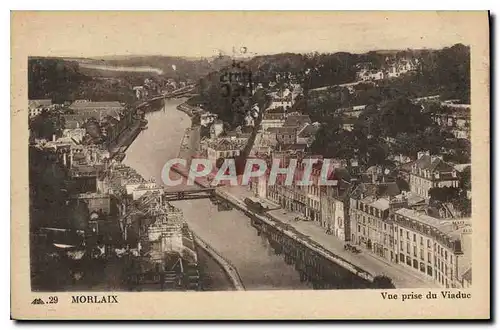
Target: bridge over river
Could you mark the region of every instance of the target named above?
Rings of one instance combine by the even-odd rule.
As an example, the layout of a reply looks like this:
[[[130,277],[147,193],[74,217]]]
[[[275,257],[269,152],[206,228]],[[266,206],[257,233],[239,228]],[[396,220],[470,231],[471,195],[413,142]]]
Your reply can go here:
[[[294,289],[309,289],[313,287],[306,282],[301,281],[299,274],[292,265],[288,265],[282,256],[276,255],[274,250],[264,236],[258,236],[248,217],[239,211],[235,210],[220,212],[217,207],[208,198],[176,201],[171,203],[182,209],[186,220],[195,234],[209,244],[236,268],[246,289],[251,290]],[[175,108],[186,100],[180,99],[165,99],[165,111],[151,112],[147,114],[148,126],[147,130],[142,131],[127,151],[124,163],[134,168],[145,178],[153,177],[161,184],[161,173],[163,166],[168,159],[177,158],[180,143],[187,128],[191,125],[190,118],[184,113]],[[174,191],[178,191],[180,187],[165,187]]]

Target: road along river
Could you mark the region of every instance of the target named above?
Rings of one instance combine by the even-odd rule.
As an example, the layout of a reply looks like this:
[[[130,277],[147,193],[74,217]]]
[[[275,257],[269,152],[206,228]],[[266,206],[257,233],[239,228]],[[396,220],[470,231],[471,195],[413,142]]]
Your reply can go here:
[[[207,199],[191,200],[173,202],[174,205],[182,209],[184,216],[190,227],[196,234],[215,249],[227,260],[235,266],[246,289],[255,290],[312,289],[308,282],[301,282],[298,274],[293,265],[287,265],[281,256],[276,255],[264,236],[258,236],[256,230],[251,226],[249,218],[239,211],[235,210],[218,212],[217,206]],[[158,184],[162,184],[161,171],[166,161],[177,157],[179,150],[179,146],[186,129],[191,125],[190,117],[175,108],[186,100],[182,99],[166,100],[164,108],[160,111],[148,113],[146,118],[148,122],[148,129],[141,132],[126,152],[126,156],[123,162],[137,170],[145,179],[154,178]]]

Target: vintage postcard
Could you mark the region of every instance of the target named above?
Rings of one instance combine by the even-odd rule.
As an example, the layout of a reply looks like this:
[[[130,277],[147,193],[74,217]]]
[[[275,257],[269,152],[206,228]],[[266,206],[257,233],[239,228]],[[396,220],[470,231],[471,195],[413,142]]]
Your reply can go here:
[[[490,317],[489,74],[489,12],[277,12],[98,12],[12,12],[12,123],[11,314],[14,319],[457,319],[485,319]]]

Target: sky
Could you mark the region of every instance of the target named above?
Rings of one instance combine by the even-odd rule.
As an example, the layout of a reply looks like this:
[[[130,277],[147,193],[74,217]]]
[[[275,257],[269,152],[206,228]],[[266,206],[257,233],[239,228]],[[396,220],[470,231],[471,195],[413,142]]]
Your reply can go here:
[[[56,56],[95,57],[115,55],[163,55],[197,57],[209,57],[221,52],[230,56],[233,48],[247,47],[249,55],[268,54],[286,52],[333,52],[344,51],[357,53],[380,49],[440,48],[458,43],[470,44],[471,28],[468,15],[478,15],[478,13],[460,12],[331,12],[324,11],[306,12],[80,12],[31,12],[15,13],[18,24],[12,27],[13,48],[17,43],[30,46],[30,56]]]

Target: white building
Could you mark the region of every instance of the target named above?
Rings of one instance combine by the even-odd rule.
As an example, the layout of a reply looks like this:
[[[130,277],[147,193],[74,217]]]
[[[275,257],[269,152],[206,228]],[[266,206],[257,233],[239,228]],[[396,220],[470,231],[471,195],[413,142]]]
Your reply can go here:
[[[210,129],[210,135],[211,139],[214,139],[218,137],[224,132],[223,121],[221,120],[215,120],[211,126]]]
[[[200,122],[201,126],[205,126],[205,127],[215,122],[215,121],[218,117],[218,115],[207,111],[205,112],[203,112],[200,116]]]
[[[52,100],[48,99],[38,99],[34,100],[29,100],[28,108],[29,112],[29,118],[33,118],[39,115],[42,111],[46,110],[48,111],[52,109],[53,109]]]
[[[273,127],[277,128],[279,127],[283,127],[284,123],[285,123],[286,115],[283,113],[264,113],[261,123],[261,127],[262,131],[266,131],[268,129]]]
[[[230,140],[222,138],[223,139],[217,139],[210,142],[207,146],[207,155],[208,159],[213,163],[211,164],[216,164],[217,160],[221,158],[224,159],[229,158],[233,158],[239,156],[241,152],[245,145],[245,144],[238,140]]]

